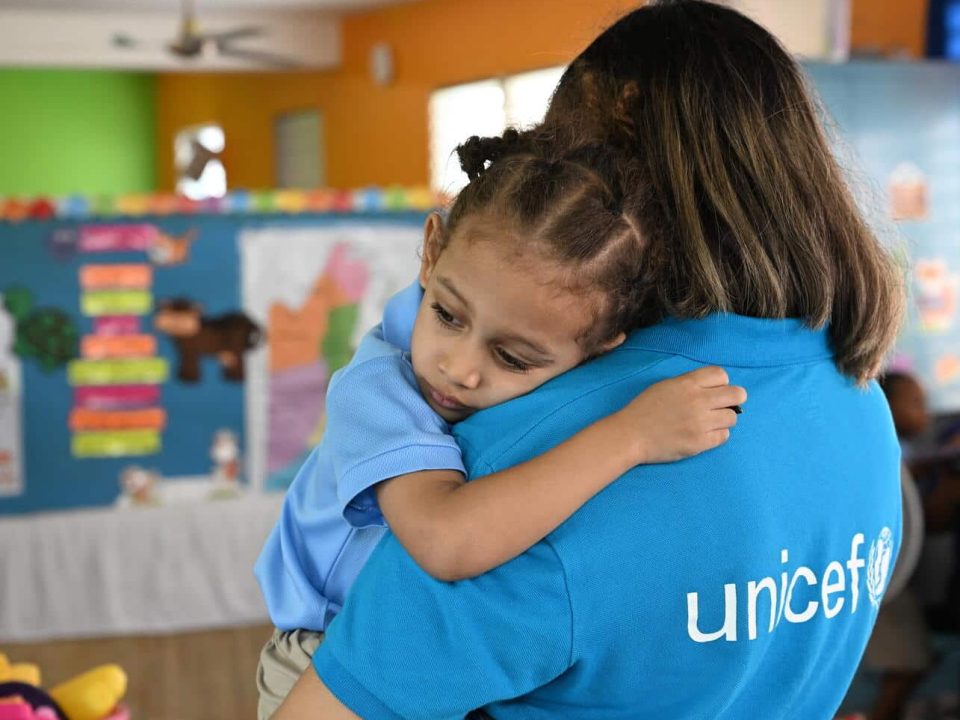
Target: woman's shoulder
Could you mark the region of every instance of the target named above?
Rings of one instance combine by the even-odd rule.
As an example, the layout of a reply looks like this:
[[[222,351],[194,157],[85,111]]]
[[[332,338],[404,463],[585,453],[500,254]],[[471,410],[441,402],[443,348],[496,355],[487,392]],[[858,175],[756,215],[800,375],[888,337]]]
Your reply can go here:
[[[454,426],[454,434],[464,448],[468,461],[492,465],[518,445],[539,445],[540,452],[548,448],[544,445],[558,443],[596,420],[620,409],[645,387],[661,379],[684,372],[688,368],[679,366],[684,360],[668,354],[621,347],[575,368],[551,380],[530,393],[479,412]],[[480,454],[470,453],[469,448],[483,449]]]

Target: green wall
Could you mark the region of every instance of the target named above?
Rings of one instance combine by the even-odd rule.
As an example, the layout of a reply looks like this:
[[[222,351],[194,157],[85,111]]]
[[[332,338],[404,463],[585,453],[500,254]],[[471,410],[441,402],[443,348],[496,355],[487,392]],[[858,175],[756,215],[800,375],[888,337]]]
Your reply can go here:
[[[118,194],[153,191],[156,186],[155,81],[153,75],[131,72],[13,69],[0,69],[0,195]]]

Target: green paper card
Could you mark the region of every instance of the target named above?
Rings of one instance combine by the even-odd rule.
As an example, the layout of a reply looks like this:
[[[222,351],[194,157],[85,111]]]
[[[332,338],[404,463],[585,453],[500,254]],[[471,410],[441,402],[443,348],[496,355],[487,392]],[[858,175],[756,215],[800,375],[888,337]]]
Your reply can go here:
[[[88,360],[72,360],[68,367],[68,382],[73,386],[102,385],[160,384],[166,381],[168,374],[168,361],[163,358],[142,358],[136,359]]]
[[[81,312],[87,316],[120,315],[145,315],[151,313],[153,306],[152,294],[148,291],[136,290],[116,290],[114,291],[97,291],[83,293],[81,297]]]
[[[152,430],[128,430],[126,431],[94,432],[84,432],[75,434],[72,439],[72,454],[78,458],[115,457],[122,457],[155,454],[161,450],[161,441],[159,432]]]

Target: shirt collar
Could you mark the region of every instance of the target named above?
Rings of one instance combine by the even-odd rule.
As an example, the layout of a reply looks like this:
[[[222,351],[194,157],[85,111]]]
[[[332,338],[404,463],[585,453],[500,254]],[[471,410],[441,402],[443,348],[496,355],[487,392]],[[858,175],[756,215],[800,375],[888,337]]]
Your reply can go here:
[[[382,324],[383,337],[388,342],[404,352],[409,352],[413,330],[416,318],[424,292],[417,280],[406,288],[394,295],[388,302],[384,310]]]
[[[777,319],[757,318],[725,313],[715,313],[701,319],[668,319],[656,325],[633,332],[624,344],[628,347],[683,356],[699,362],[732,366],[755,367],[795,364],[830,358],[834,355],[830,348],[827,327],[812,330],[799,319]]]

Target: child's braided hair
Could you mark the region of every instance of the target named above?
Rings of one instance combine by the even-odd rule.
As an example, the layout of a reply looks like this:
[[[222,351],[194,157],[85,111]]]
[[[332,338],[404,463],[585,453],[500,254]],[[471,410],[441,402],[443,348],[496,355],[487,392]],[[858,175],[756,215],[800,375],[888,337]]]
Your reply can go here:
[[[448,242],[465,218],[482,215],[503,228],[521,245],[518,250],[532,249],[560,267],[563,287],[583,294],[585,301],[594,303],[597,320],[588,327],[579,341],[591,355],[607,341],[637,326],[645,299],[652,289],[644,270],[648,245],[636,217],[636,205],[642,198],[634,169],[602,146],[583,146],[565,153],[547,136],[533,131],[521,132],[509,129],[501,137],[471,137],[457,149],[461,166],[471,182],[457,196],[448,214],[443,242]]]

